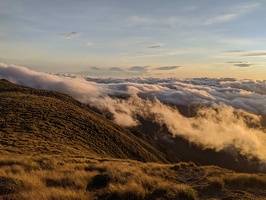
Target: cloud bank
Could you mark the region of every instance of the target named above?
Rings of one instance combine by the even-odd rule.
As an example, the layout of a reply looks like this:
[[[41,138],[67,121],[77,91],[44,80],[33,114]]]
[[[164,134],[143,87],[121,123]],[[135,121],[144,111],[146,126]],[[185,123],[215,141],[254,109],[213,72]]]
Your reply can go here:
[[[242,154],[249,158],[257,157],[266,167],[266,133],[265,128],[261,127],[261,119],[260,115],[266,115],[266,80],[239,80],[230,78],[216,79],[203,78],[191,79],[184,79],[168,78],[164,79],[154,78],[129,78],[125,79],[103,78],[95,78],[70,74],[60,74],[54,75],[33,71],[23,67],[12,65],[0,64],[0,77],[19,84],[36,88],[45,89],[66,93],[80,101],[88,104],[102,111],[107,111],[112,114],[114,122],[123,126],[135,126],[139,124],[138,117],[140,116],[145,119],[152,120],[162,125],[165,125],[172,135],[181,137],[204,148],[210,148],[217,151],[235,148]],[[198,110],[197,114],[193,117],[186,117],[180,114],[174,105],[205,106]],[[248,124],[255,125],[251,128]],[[139,70],[139,68],[133,68],[133,70]]]

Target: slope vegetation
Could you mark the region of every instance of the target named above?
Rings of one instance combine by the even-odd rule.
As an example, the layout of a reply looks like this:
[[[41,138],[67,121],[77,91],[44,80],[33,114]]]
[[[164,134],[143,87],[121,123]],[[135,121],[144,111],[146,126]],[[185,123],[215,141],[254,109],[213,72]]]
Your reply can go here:
[[[196,166],[193,162],[186,163],[182,162],[175,164],[162,164],[149,162],[145,163],[127,159],[117,159],[95,158],[55,155],[18,155],[11,157],[6,155],[0,158],[0,198],[6,199],[31,200],[41,199],[66,200],[86,200],[95,199],[118,200],[158,200],[181,199],[185,200],[218,199],[222,199],[233,200],[237,199],[256,200],[263,200],[266,196],[266,174],[250,174],[238,173],[214,166]]]
[[[64,94],[43,90],[38,90],[13,84],[5,80],[0,80],[0,97],[1,101],[0,108],[0,154],[14,153],[25,154],[62,154],[89,155],[93,157],[111,157],[129,159],[133,159],[143,161],[168,162],[167,156],[155,148],[157,145],[150,140],[144,140],[139,137],[145,138],[141,133],[138,137],[133,134],[109,121],[102,116],[92,111],[85,105]]]

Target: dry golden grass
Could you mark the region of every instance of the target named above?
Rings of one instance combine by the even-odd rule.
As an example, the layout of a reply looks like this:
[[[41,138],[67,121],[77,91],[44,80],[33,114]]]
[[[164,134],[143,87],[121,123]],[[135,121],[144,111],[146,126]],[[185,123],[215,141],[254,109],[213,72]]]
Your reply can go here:
[[[219,177],[209,177],[208,179],[209,183],[212,187],[216,189],[221,189],[219,190],[223,189],[225,184],[223,178]]]
[[[74,156],[45,155],[41,156],[9,154],[10,155],[3,155],[0,160],[0,198],[13,199],[27,199],[31,200],[40,199],[75,199],[79,200],[92,199],[206,199],[216,198],[218,193],[222,197],[240,199],[246,196],[253,199],[266,197],[266,192],[265,188],[266,174],[240,174],[227,170],[213,166],[205,167],[199,167],[192,163],[163,164],[153,163],[144,163],[132,160],[97,158]],[[1,184],[4,180],[6,185]]]
[[[94,199],[97,197],[101,199],[131,199],[168,198],[175,198],[179,196],[183,196],[192,199],[197,199],[197,193],[193,188],[188,185],[182,184],[163,178],[167,167],[159,164],[149,163],[148,164],[130,160],[109,159],[95,159],[46,156],[41,157],[37,156],[7,155],[1,158],[0,177],[7,177],[17,181],[15,185],[16,189],[15,192],[4,192],[4,188],[0,188],[3,192],[2,196],[7,197],[12,197],[16,199],[88,199]],[[92,183],[93,178],[105,174],[108,178],[107,183]],[[54,167],[43,167],[41,160],[46,160],[46,165]],[[154,167],[154,172],[152,173],[152,167]]]
[[[251,174],[247,174],[239,173],[241,174],[236,174],[233,176],[226,175],[224,178],[225,183],[231,186],[234,186],[242,188],[243,187],[263,188],[265,189],[266,187],[266,179],[265,175],[262,174],[258,175]]]

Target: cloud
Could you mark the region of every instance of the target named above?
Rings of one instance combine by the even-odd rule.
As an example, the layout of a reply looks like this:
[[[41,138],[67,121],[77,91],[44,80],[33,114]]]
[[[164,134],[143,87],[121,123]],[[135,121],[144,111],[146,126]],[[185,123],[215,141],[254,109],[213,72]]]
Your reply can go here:
[[[228,51],[223,51],[219,52],[218,51],[216,55],[214,55],[214,58],[219,58],[236,59],[240,59],[239,63],[244,61],[240,61],[244,58],[243,57],[259,56],[264,56],[266,55],[266,52],[255,52],[251,51],[243,50],[226,50]],[[220,42],[227,43],[231,45],[243,45],[256,44],[256,41],[254,40],[249,40],[237,38],[233,39],[234,38],[226,38],[220,39],[222,38],[217,38]],[[232,62],[236,62],[234,61],[230,61],[226,63]],[[265,53],[265,55],[263,54]]]
[[[229,50],[227,51],[223,51],[226,52],[231,53],[235,53],[246,52],[246,50]]]
[[[11,65],[0,63],[0,78],[4,78],[10,81],[18,84],[27,86],[40,89],[45,89],[50,90],[57,91],[68,94],[82,102],[87,101],[92,97],[99,95],[98,90],[101,88],[97,88],[98,86],[92,83],[90,83],[81,78],[74,78],[76,79],[65,77],[61,77],[49,74],[33,71],[21,66]]]
[[[232,66],[241,67],[249,67],[253,65],[251,64],[246,62],[238,61],[228,61],[230,62],[225,62],[229,64],[235,64]]]
[[[153,121],[165,126],[173,136],[181,137],[192,143],[196,144],[203,148],[209,148],[217,151],[224,150],[232,147],[248,158],[257,158],[266,165],[266,132],[261,126],[261,119],[259,115],[266,115],[266,80],[239,80],[230,78],[218,79],[203,78],[185,79],[163,78],[129,78],[125,79],[105,78],[95,78],[83,76],[83,79],[78,76],[63,74],[54,75],[33,71],[23,67],[1,63],[0,66],[0,78],[4,78],[12,82],[31,87],[56,91],[68,94],[80,101],[98,109],[104,113],[106,111],[113,116],[114,123],[124,126],[135,126],[139,124],[138,117]],[[174,105],[201,106],[194,117],[186,117],[180,114]],[[132,72],[147,71],[149,67],[135,66],[130,68]],[[129,98],[118,98],[121,96]],[[248,125],[253,124],[252,128]]]
[[[198,116],[189,118],[182,116],[177,110],[170,106],[164,104],[158,100],[150,101],[137,96],[136,93],[132,93],[130,99],[113,99],[108,97],[104,101],[109,102],[101,109],[108,109],[113,114],[115,122],[122,125],[124,124],[123,118],[126,121],[127,125],[135,125],[139,123],[136,116],[140,116],[146,119],[160,124],[166,126],[169,131],[175,136],[181,137],[193,143],[205,148],[215,149],[216,151],[225,150],[233,147],[238,150],[241,154],[249,158],[258,157],[265,165],[266,161],[266,150],[264,147],[266,144],[266,134],[260,129],[252,129],[248,127],[247,120],[250,120],[254,123],[260,124],[260,119],[255,115],[250,114],[243,111],[237,111],[230,106],[222,105],[214,105],[213,107],[203,108],[198,111]],[[131,91],[140,92],[133,86],[127,86]]]
[[[255,11],[256,9],[260,8],[261,4],[258,2],[252,2],[250,3],[246,3],[240,4],[232,8],[232,10],[235,10],[235,12],[242,16]]]
[[[151,45],[147,47],[149,48],[159,48],[163,46],[160,44],[156,44],[158,45]]]
[[[128,70],[132,72],[136,72],[147,73],[149,68],[148,66],[133,66],[128,69]]]
[[[91,42],[85,42],[84,44],[87,46],[93,46],[93,43]]]
[[[139,75],[146,75],[149,71],[149,67],[147,66],[134,66],[129,68],[128,67],[127,71],[132,74]]]
[[[194,20],[180,15],[178,16],[171,16],[173,15],[167,16],[158,16],[156,19],[154,16],[150,16],[144,15],[146,16],[130,16],[127,20],[127,24],[129,24],[129,26],[137,26],[141,27],[150,26],[169,26],[173,28],[175,28],[178,26],[183,26],[181,27],[188,26],[192,26],[197,24],[198,23]]]
[[[154,69],[156,70],[172,70],[180,68],[180,66],[163,66],[165,67],[160,67]]]
[[[127,18],[127,23],[130,26],[139,26],[143,27],[152,26],[160,27],[165,26],[170,26],[171,28],[184,27],[196,27],[202,24],[206,26],[229,22],[236,20],[248,14],[253,12],[260,7],[260,3],[255,2],[246,3],[236,4],[235,5],[225,9],[216,10],[215,14],[209,14],[205,16],[205,19],[202,19],[202,17],[194,18],[184,15],[171,14],[162,16],[159,15],[155,17],[150,15],[134,15]],[[194,7],[193,9],[199,9]]]
[[[118,77],[122,75],[124,76],[133,77],[147,75],[149,72],[149,68],[151,67],[145,66],[141,66],[123,67],[97,67],[93,66],[95,67],[88,67],[87,70],[76,72],[78,74],[88,75],[93,76],[97,76],[114,77]]]
[[[235,20],[248,14],[255,11],[260,5],[260,3],[255,2],[251,2],[253,3],[241,4],[234,6],[231,8],[225,13],[216,15],[216,16],[211,17],[204,22],[204,25],[213,25],[213,24],[229,22]]]
[[[90,69],[98,71],[102,69],[98,67],[90,67]]]
[[[225,63],[232,64],[234,64],[245,63],[241,61],[229,61]]]
[[[135,26],[143,26],[152,25],[157,23],[156,20],[152,19],[148,17],[138,16],[130,16],[128,20],[130,25]]]
[[[79,33],[80,32],[69,32],[71,33],[67,33],[63,34],[63,39],[70,39],[77,36]]]
[[[122,72],[126,71],[122,68],[118,67],[112,67],[108,69],[111,71],[121,72],[124,71]]]
[[[222,23],[230,21],[238,17],[236,16],[238,15],[231,13],[227,13],[229,14],[224,14],[216,16],[207,20],[204,24],[206,25],[210,25],[218,23]]]
[[[183,54],[188,52],[183,50],[169,49],[161,49],[161,48],[156,51],[144,51],[136,52],[126,53],[122,55],[126,58],[124,59],[130,59],[147,58],[156,57],[173,56]]]
[[[266,56],[266,52],[255,52],[253,53],[248,53],[241,56],[245,57],[265,57]]]
[[[234,64],[234,66],[239,67],[249,67],[253,64],[242,63],[238,63],[240,64]]]

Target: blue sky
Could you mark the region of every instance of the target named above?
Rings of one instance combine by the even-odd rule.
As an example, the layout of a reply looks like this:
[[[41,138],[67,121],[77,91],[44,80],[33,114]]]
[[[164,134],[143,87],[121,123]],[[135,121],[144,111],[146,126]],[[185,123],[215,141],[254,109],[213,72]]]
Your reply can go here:
[[[262,79],[266,79],[266,1],[246,0],[223,1],[213,0],[188,0],[184,1],[170,0],[137,0],[133,1],[121,0],[44,0],[0,0],[0,62],[24,66],[38,71],[79,73],[94,76],[117,76],[121,77],[134,76],[169,77],[228,77]]]

